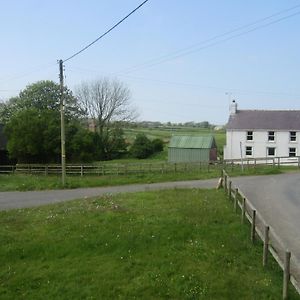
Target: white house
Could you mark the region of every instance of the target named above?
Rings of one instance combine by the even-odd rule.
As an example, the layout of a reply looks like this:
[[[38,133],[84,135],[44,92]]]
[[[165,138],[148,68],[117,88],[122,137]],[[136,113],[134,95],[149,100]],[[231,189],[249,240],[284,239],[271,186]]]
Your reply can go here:
[[[224,159],[259,158],[263,158],[286,157],[285,161],[294,161],[296,156],[300,155],[300,110],[238,110],[237,104],[234,100],[230,107],[230,116],[226,128],[226,144],[224,147]]]

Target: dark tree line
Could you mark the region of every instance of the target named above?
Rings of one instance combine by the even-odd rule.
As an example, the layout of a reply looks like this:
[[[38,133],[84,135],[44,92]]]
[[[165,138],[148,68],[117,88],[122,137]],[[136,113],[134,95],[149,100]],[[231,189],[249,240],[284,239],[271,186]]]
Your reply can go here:
[[[129,105],[129,90],[121,83],[105,79],[89,84],[82,84],[78,89],[77,95],[73,94],[71,90],[65,88],[64,93],[65,105],[66,141],[66,152],[68,161],[79,162],[116,158],[126,151],[127,146],[123,135],[123,131],[118,121],[125,121],[132,117],[133,112]],[[17,97],[13,97],[0,106],[0,122],[4,124],[8,142],[7,146],[10,157],[20,163],[58,163],[60,159],[60,113],[59,109],[60,99],[60,86],[52,81],[40,81],[26,87]],[[88,130],[91,124],[95,125],[93,130]]]

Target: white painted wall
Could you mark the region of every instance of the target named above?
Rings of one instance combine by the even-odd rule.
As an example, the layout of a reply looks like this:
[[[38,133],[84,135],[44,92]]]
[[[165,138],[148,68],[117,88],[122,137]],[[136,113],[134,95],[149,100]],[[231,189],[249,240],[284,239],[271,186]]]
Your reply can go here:
[[[253,131],[253,141],[246,141],[247,131],[243,131],[227,130],[226,135],[226,144],[224,147],[224,159],[241,159],[240,142],[242,143],[242,158],[263,158],[267,157],[267,147],[275,147],[275,157],[289,156],[289,148],[296,148],[296,156],[300,155],[300,148],[299,144],[300,140],[300,132],[296,132],[296,142],[290,140],[290,131],[275,131],[275,137],[275,141],[268,141],[268,131],[273,131],[275,130],[261,130]],[[252,156],[246,156],[246,146],[253,146]]]

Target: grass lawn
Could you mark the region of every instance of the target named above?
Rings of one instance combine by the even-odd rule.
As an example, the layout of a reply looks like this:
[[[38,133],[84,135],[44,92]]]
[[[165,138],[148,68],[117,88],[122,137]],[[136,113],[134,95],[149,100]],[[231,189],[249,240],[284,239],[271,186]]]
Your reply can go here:
[[[171,190],[165,191],[128,194],[68,202],[36,208],[0,212],[0,299],[281,299],[282,272],[272,259],[265,270],[262,266],[262,246],[257,243],[254,247],[249,240],[249,227],[240,224],[240,218],[233,213],[232,206],[225,197],[223,191],[207,190]],[[299,299],[299,295],[291,288],[291,299]]]
[[[216,178],[220,177],[221,170],[219,166],[217,167],[211,166],[209,171],[205,168],[198,170],[174,173],[175,172],[161,173],[147,173],[123,175],[118,175],[92,176],[84,175],[83,177],[77,176],[67,176],[66,184],[66,188],[95,187],[111,186],[138,183],[150,183],[171,181],[194,180],[199,180],[203,179]],[[62,188],[60,176],[30,175],[18,174],[13,175],[0,175],[0,191],[21,191],[34,190],[57,189]],[[279,174],[286,172],[297,172],[300,170],[295,167],[283,167],[279,168],[270,166],[258,166],[255,168],[246,168],[243,173],[239,166],[232,169],[228,166],[227,171],[230,176],[264,175]]]

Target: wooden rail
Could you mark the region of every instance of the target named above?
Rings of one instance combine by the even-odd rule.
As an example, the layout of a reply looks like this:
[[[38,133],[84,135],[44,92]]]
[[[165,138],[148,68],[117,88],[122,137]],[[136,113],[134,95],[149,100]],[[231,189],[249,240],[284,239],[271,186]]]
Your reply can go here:
[[[283,271],[283,284],[282,299],[288,299],[288,286],[290,281],[300,295],[300,264],[296,257],[292,255],[285,245],[285,244],[270,225],[265,220],[261,214],[257,211],[255,207],[237,186],[234,186],[232,181],[224,169],[222,175],[222,179],[224,190],[229,199],[233,201],[234,209],[237,213],[239,207],[241,212],[241,224],[247,219],[251,225],[250,237],[253,244],[257,236],[263,241],[263,254],[262,263],[265,268],[267,266],[268,258],[268,254],[270,253]]]
[[[126,175],[131,174],[154,173],[177,173],[201,171],[202,172],[210,172],[213,170],[217,170],[221,171],[223,168],[223,164],[216,162],[178,163],[156,162],[149,163],[112,163],[94,164],[66,165],[66,173],[69,175],[78,175],[82,176],[87,175]],[[0,166],[0,173],[7,174],[17,173],[24,174],[41,174],[46,175],[57,174],[55,175],[61,174],[61,165],[49,164],[50,165],[36,164],[16,164],[18,165]]]
[[[207,172],[214,170],[230,169],[239,168],[241,161],[236,159],[234,160],[229,160],[205,162],[177,163],[160,162],[126,163],[115,163],[85,164],[68,164],[66,167],[66,173],[69,175],[78,175],[82,176],[87,175],[122,175],[148,173],[173,173],[192,172],[196,171]],[[61,174],[61,165],[57,164],[51,164],[47,165],[43,164],[19,164],[15,165],[0,165],[0,174],[10,174],[14,173],[31,174],[42,174],[46,175],[57,174],[55,175]],[[279,167],[285,165],[292,165],[300,167],[300,156],[291,157],[258,158],[250,158],[242,160],[245,168],[254,168],[265,165],[276,167]]]

